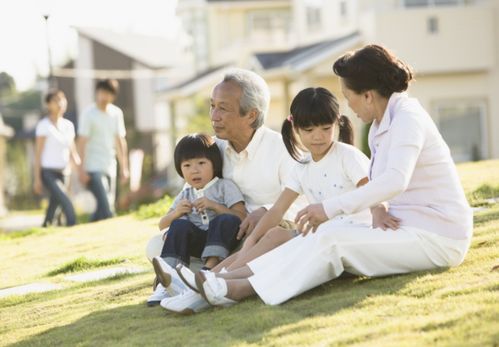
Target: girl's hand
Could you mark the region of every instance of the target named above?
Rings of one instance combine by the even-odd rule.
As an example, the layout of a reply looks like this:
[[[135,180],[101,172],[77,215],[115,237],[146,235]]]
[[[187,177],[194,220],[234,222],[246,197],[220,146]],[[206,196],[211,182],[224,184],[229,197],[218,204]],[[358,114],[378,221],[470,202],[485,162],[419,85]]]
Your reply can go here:
[[[41,181],[39,179],[35,179],[34,184],[33,190],[35,194],[40,195],[43,193],[43,187]]]
[[[205,197],[201,197],[193,202],[193,206],[199,211],[202,212],[206,210],[206,209],[215,210],[217,204],[214,202]]]
[[[179,217],[189,213],[192,211],[192,205],[189,200],[185,199],[182,199],[177,205],[174,211],[177,216],[179,216]]]
[[[390,229],[395,230],[399,228],[401,220],[389,214],[387,208],[381,204],[371,209],[373,224],[373,228],[380,228],[384,230]]]
[[[328,220],[328,218],[321,203],[312,204],[299,211],[295,219],[297,226],[298,231],[302,233],[302,236],[306,236],[310,231],[315,232],[319,226],[319,225]]]

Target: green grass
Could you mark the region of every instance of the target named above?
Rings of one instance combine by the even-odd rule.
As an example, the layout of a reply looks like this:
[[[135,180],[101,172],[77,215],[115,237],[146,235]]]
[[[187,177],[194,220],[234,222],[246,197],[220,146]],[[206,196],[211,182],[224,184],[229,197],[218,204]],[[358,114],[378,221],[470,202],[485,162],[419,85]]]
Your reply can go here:
[[[499,185],[483,184],[467,195],[468,200],[472,206],[480,206],[487,205],[490,203],[486,200],[497,198],[499,198]]]
[[[5,287],[38,281],[46,281],[64,284],[67,288],[57,291],[0,299],[0,345],[25,346],[156,346],[365,346],[499,346],[499,234],[499,203],[476,215],[473,241],[465,262],[456,268],[374,279],[343,277],[332,281],[277,307],[264,306],[257,297],[228,309],[215,309],[190,317],[175,316],[159,308],[146,308],[145,301],[151,290],[152,271],[144,255],[144,248],[148,239],[157,232],[157,219],[140,220],[134,216],[125,216],[102,222],[74,227],[70,229],[58,228],[42,234],[37,233],[20,238],[0,240],[0,284]],[[62,275],[48,276],[49,272],[63,264],[72,262],[79,257],[96,260],[127,259],[134,265],[144,267],[149,272],[123,276],[82,284],[65,283]],[[499,180],[499,160],[462,165],[460,171],[467,195],[484,184],[496,185]]]
[[[170,207],[173,202],[173,198],[167,195],[156,202],[140,206],[138,210],[134,214],[138,219],[143,220],[153,218],[158,218],[166,214]]]

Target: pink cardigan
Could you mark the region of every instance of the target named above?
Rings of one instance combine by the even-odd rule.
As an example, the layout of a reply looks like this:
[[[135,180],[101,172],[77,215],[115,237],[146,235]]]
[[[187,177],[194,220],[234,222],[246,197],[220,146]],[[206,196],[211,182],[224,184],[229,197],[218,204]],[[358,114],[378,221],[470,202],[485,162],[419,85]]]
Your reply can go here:
[[[382,202],[388,202],[390,213],[402,220],[401,225],[415,227],[453,239],[467,239],[471,237],[473,225],[473,215],[465,196],[449,149],[431,118],[416,99],[408,97],[406,93],[393,93],[390,98],[381,122],[378,124],[374,121],[369,133],[369,145],[371,150],[370,183],[351,192],[322,202],[326,213],[331,218],[341,213],[350,214]]]

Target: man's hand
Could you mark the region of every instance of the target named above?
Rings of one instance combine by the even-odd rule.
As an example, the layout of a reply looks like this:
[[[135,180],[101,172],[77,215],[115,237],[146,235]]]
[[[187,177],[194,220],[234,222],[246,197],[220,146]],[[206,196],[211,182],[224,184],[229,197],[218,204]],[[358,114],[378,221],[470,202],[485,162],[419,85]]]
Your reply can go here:
[[[299,211],[295,219],[297,226],[298,231],[302,233],[302,236],[306,236],[310,231],[315,232],[319,226],[319,225],[328,220],[328,218],[321,203],[316,204],[312,204]]]
[[[87,185],[90,180],[90,177],[87,172],[82,169],[79,172],[79,179],[81,183],[85,186]]]
[[[237,239],[240,240],[244,238],[245,236],[250,234],[263,216],[267,211],[265,208],[262,207],[248,214],[241,224],[237,235]]]
[[[130,176],[129,171],[127,168],[125,168],[121,170],[120,176],[120,180],[121,184],[126,184],[128,181]]]
[[[373,228],[380,228],[384,230],[390,229],[395,230],[399,228],[401,220],[389,214],[387,208],[382,204],[381,204],[371,209],[373,224]]]

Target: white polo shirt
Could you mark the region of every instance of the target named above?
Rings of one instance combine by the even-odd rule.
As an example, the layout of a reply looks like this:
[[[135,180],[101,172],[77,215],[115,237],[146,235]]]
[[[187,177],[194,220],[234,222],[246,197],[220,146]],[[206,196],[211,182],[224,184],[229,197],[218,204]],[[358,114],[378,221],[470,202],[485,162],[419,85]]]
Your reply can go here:
[[[261,207],[270,209],[277,200],[284,187],[285,178],[290,172],[295,163],[287,151],[282,140],[281,134],[266,127],[262,126],[256,130],[254,135],[247,147],[238,154],[227,140],[215,139],[223,156],[223,177],[230,179],[235,182],[243,194],[246,203],[246,207],[249,212],[254,211]],[[285,218],[293,221],[299,209],[305,206],[303,201],[297,201],[286,213]]]
[[[415,227],[453,239],[467,239],[471,237],[473,225],[472,212],[467,201],[448,147],[431,118],[416,99],[408,97],[406,93],[394,93],[390,98],[381,122],[372,124],[369,134],[369,144],[372,154],[370,172],[370,183],[344,195],[324,201],[323,205],[327,215],[331,218],[341,213],[352,213],[385,201],[389,203],[389,212],[402,220],[401,225]]]
[[[359,150],[353,146],[340,142],[335,142],[327,154],[321,160],[316,162],[308,154],[306,163],[296,163],[291,173],[287,178],[285,186],[298,194],[304,194],[310,204],[320,203],[327,199],[336,197],[356,189],[359,181],[368,176],[369,166],[369,159]],[[358,225],[361,224],[368,226],[372,225],[372,217],[369,209],[366,208],[356,213],[350,215],[340,214],[332,218],[339,222]]]
[[[40,120],[37,125],[35,131],[36,137],[45,137],[45,141],[41,156],[41,167],[44,168],[58,170],[64,170],[69,168],[70,153],[70,149],[75,137],[75,130],[72,122],[60,117],[55,125],[47,116]]]

